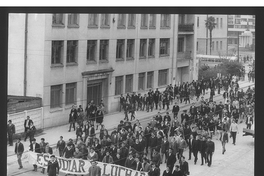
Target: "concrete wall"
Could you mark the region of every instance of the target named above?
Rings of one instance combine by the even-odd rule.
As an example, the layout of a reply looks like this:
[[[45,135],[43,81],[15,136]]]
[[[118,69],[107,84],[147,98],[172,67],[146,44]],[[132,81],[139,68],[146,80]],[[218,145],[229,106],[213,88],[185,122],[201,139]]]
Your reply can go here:
[[[18,95],[22,96],[23,95],[24,87],[24,46],[25,24],[25,14],[9,14],[9,20],[8,33],[11,35],[8,35],[8,95]]]

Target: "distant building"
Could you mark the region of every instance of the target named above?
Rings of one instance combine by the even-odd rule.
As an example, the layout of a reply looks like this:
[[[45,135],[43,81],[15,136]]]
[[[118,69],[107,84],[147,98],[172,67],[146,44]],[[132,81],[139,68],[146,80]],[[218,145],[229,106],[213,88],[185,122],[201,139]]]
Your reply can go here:
[[[107,114],[119,110],[119,95],[134,92],[143,94],[150,89],[158,88],[163,89],[169,84],[197,80],[198,74],[196,55],[196,39],[195,34],[196,28],[194,15],[185,15],[181,18],[176,14],[58,14],[9,14],[8,70],[8,95],[40,97],[42,101],[44,118],[43,123],[44,128],[61,125],[68,123],[68,115],[73,104],[80,105],[85,109],[87,103],[93,100],[98,105],[102,99],[106,107]]]
[[[227,52],[227,15],[215,15],[209,14],[207,15],[195,15],[195,17],[197,21],[197,42],[196,44],[197,54],[208,55],[210,55],[210,34],[205,25],[207,18],[207,17],[214,16],[216,25],[212,32],[212,48],[211,55],[220,56],[226,56]]]

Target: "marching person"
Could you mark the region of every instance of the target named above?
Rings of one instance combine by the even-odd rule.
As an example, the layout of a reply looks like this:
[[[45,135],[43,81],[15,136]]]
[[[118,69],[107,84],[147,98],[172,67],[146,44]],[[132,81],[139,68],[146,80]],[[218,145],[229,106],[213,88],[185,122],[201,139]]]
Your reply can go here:
[[[172,172],[174,164],[176,163],[176,155],[172,153],[172,150],[174,149],[170,148],[169,149],[168,156],[166,162],[167,167],[169,167],[171,172]]]
[[[41,153],[40,145],[37,143],[36,144],[36,139],[34,139],[36,138],[32,139],[32,143],[30,145],[30,149],[29,150],[36,153]],[[37,171],[37,165],[35,164],[33,164],[34,169],[33,170],[33,171]]]
[[[97,161],[91,160],[91,167],[90,165],[88,176],[101,176],[101,168],[98,166],[96,165],[98,164]]]
[[[225,146],[226,144],[227,142],[228,144],[228,134],[226,130],[227,129],[223,129],[222,140],[221,139],[222,145],[222,154],[224,154],[226,150]]]
[[[15,126],[12,122],[12,120],[10,120],[8,121],[7,130],[8,138],[9,142],[9,146],[13,146],[13,134],[15,134]]]
[[[50,157],[50,161],[48,163],[47,170],[48,176],[56,176],[56,174],[59,174],[59,166],[57,160],[55,159],[55,155],[51,155]]]
[[[49,143],[46,143],[44,150],[43,154],[44,153],[49,153],[51,156],[53,154],[53,150],[52,149],[49,145]],[[43,173],[44,175],[45,171],[45,167],[44,169],[43,167],[41,173]],[[48,171],[48,173],[49,173],[49,172]]]
[[[25,132],[24,130],[25,134],[25,138],[24,140],[25,142],[28,136],[29,138],[29,134],[28,131],[31,123],[33,122],[30,118],[30,116],[27,116],[27,118],[24,122],[24,126]]]
[[[24,152],[24,146],[21,142],[21,138],[18,138],[17,142],[15,146],[15,154],[17,155],[17,159],[19,160],[17,160],[19,165],[19,169],[22,169],[23,168],[21,160],[23,152]]]
[[[72,125],[75,132],[75,123],[77,119],[78,114],[77,113],[77,108],[76,110],[75,105],[73,105],[69,115],[69,124],[70,122],[69,131],[68,129],[69,133],[71,130]]]
[[[62,157],[63,155],[63,150],[65,149],[66,145],[65,141],[63,140],[63,136],[60,136],[60,139],[57,143],[57,148],[55,148],[59,150],[59,156]]]
[[[181,160],[180,165],[180,170],[182,171],[183,175],[184,176],[190,175],[189,174],[189,168],[188,163],[189,162],[185,161],[185,157],[183,156],[182,155],[180,162]]]
[[[103,121],[104,115],[104,106],[103,105],[99,105],[97,109],[96,116],[96,130],[98,130],[98,126],[100,125],[100,127]]]
[[[33,122],[30,123],[29,131],[28,129],[29,133],[30,143],[31,143],[34,137],[36,130],[36,128]]]
[[[212,156],[214,152],[215,148],[215,145],[213,141],[211,141],[211,137],[209,135],[208,140],[206,143],[206,152],[207,156],[208,166],[210,167],[212,163]]]
[[[233,120],[230,126],[230,130],[231,136],[233,139],[233,143],[231,143],[235,145],[236,143],[236,136],[238,133],[238,126],[236,122],[234,121],[236,120]]]
[[[175,102],[175,105],[174,105],[172,110],[174,119],[177,118],[179,110],[179,105],[178,107],[177,102]]]

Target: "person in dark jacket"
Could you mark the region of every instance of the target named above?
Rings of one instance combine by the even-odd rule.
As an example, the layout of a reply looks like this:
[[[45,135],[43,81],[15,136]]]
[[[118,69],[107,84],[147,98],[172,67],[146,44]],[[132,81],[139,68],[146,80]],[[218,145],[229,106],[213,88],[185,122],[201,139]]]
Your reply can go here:
[[[80,125],[78,124],[77,123],[76,132],[76,140],[75,144],[77,144],[78,137],[80,137],[83,142],[82,134],[83,136],[83,131]]]
[[[19,167],[19,169],[22,169],[23,168],[21,160],[23,152],[24,152],[24,145],[20,142],[21,140],[21,138],[18,138],[17,142],[15,146],[15,153],[17,156]]]
[[[75,132],[75,123],[77,119],[78,116],[76,107],[77,106],[73,105],[69,115],[69,124],[70,122],[69,131],[68,129],[69,133],[71,130],[72,125]]]
[[[65,141],[63,140],[63,136],[60,136],[60,140],[57,142],[57,146],[56,149],[59,150],[59,156],[62,157],[63,155],[63,150],[65,149],[66,145]]]
[[[176,164],[175,169],[172,174],[172,176],[183,176],[183,174],[181,170],[180,171],[180,167],[181,166],[177,165]]]
[[[185,157],[183,156],[181,157],[180,168],[183,174],[183,176],[185,176],[189,175],[189,168],[188,163],[189,162],[185,161]]]
[[[215,148],[215,145],[213,141],[211,141],[211,137],[208,137],[208,141],[206,143],[206,152],[207,156],[208,166],[210,167],[212,163],[212,156],[214,152]]]
[[[153,163],[151,169],[148,173],[148,176],[160,176],[160,169],[154,164]]]
[[[73,158],[74,154],[74,147],[73,149],[72,144],[68,143],[67,146],[63,151],[63,156],[66,158]]]
[[[223,132],[221,140],[222,144],[222,154],[224,154],[226,150],[225,146],[226,144],[227,142],[228,144],[228,134],[225,128],[223,131]]]
[[[200,150],[199,150],[201,154],[201,158],[202,164],[201,165],[205,164],[204,163],[204,159],[206,164],[207,163],[206,152],[205,154],[206,148],[206,141],[205,136],[203,136],[201,141],[200,142]]]
[[[36,140],[35,137],[32,141],[32,143],[30,145],[30,151],[37,153],[41,153],[40,145],[37,143],[36,144]],[[34,167],[33,171],[37,171],[37,165],[35,164],[32,166]]]
[[[8,121],[7,130],[8,138],[9,142],[9,146],[13,146],[13,136],[15,133],[15,126],[16,125],[12,124],[12,120],[10,120]]]
[[[162,175],[163,176],[172,176],[172,172],[169,167],[169,166],[166,167],[166,171],[165,169]]]
[[[59,166],[57,160],[56,160],[54,155],[51,155],[50,157],[50,161],[48,163],[47,170],[48,176],[56,176],[56,174],[59,174]]]
[[[49,143],[46,143],[45,148],[43,153],[48,153],[52,155],[53,154],[53,150],[52,149],[49,145]],[[44,169],[43,167],[41,173],[43,173],[44,175],[45,171],[45,167]]]
[[[168,156],[166,161],[166,165],[169,166],[171,172],[172,172],[174,165],[176,162],[176,155],[172,153],[173,149],[171,148],[169,148]]]
[[[196,139],[193,139],[192,144],[192,150],[194,157],[194,164],[196,164],[198,159],[198,155],[197,157],[198,153],[199,149],[200,151],[200,142],[199,137],[197,134]]]

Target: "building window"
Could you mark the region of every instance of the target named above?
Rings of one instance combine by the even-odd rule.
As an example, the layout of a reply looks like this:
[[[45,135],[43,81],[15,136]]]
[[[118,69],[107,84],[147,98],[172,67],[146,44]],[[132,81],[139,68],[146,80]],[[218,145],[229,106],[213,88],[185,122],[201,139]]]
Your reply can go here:
[[[147,72],[147,86],[148,90],[149,88],[153,88],[154,77],[154,73],[152,70],[151,72]]]
[[[128,14],[128,28],[135,28],[135,14]]]
[[[67,63],[77,63],[78,49],[78,41],[74,41],[76,40],[72,41],[67,41]]]
[[[135,40],[133,39],[128,39],[127,42],[127,48],[126,57],[129,58],[133,59],[134,57],[134,46]]]
[[[218,50],[218,41],[216,41],[216,50]]]
[[[165,56],[169,55],[170,41],[169,39],[160,39],[160,56],[162,56],[167,55]]]
[[[220,41],[220,50],[222,50],[222,41]]]
[[[116,53],[116,59],[124,59],[124,54],[125,44],[125,40],[121,39],[123,40],[117,40]]]
[[[99,27],[98,26],[98,14],[89,14],[89,18],[88,27],[95,28]]]
[[[182,37],[180,38],[178,38],[178,52],[184,52],[184,38]]]
[[[183,14],[179,14],[179,24],[185,24],[185,15]]]
[[[126,75],[125,89],[125,93],[132,92],[133,92],[133,75]]]
[[[197,46],[196,51],[198,51],[198,46],[199,46],[197,41],[197,45],[196,48]]]
[[[118,17],[118,28],[125,28],[126,26],[126,14],[119,14]]]
[[[197,17],[197,27],[199,27],[199,17]]]
[[[150,14],[149,19],[149,26],[150,30],[152,28],[153,30],[156,26],[156,14]]]
[[[78,27],[79,25],[79,20],[78,22],[79,16],[78,14],[68,14],[68,27]]]
[[[147,39],[140,39],[140,50],[139,57],[142,58],[146,58],[147,44]]]
[[[155,39],[149,39],[148,52],[148,57],[155,57]]]
[[[101,14],[101,27],[110,27],[110,14]]]
[[[164,70],[159,70],[158,77],[158,86],[160,86],[167,85],[168,73],[168,69]]]
[[[138,82],[138,90],[145,90],[145,73],[139,73]]]
[[[99,60],[103,60],[101,61],[105,60],[108,60],[108,56],[109,44],[109,40],[100,40],[100,49]]]
[[[61,106],[62,104],[62,85],[54,85],[56,86],[51,86],[51,90],[50,95],[51,93],[50,102],[50,108],[54,108],[63,107]]]
[[[219,20],[220,19],[216,18],[216,27],[219,28]]]
[[[57,26],[64,26],[64,15],[62,14],[53,14],[52,19],[52,25]]]
[[[223,26],[223,19],[221,17],[220,22],[220,28],[224,27]]]
[[[63,50],[64,42],[62,41],[52,41],[52,53],[51,64],[62,64],[63,62],[63,52],[64,48]]]
[[[170,26],[170,14],[161,14],[161,27],[164,28],[169,28]]]
[[[76,89],[77,91],[76,87],[76,83],[68,83],[70,84],[66,84],[66,99],[65,101],[66,105],[73,104],[75,104],[76,100]]]
[[[96,55],[97,41],[95,40],[88,40],[87,43],[87,61],[96,61]]]
[[[148,26],[148,14],[141,14],[141,28],[147,28]]]
[[[123,93],[123,76],[119,76],[115,77],[115,95],[119,95]]]
[[[212,41],[212,50],[214,50],[214,41]]]

